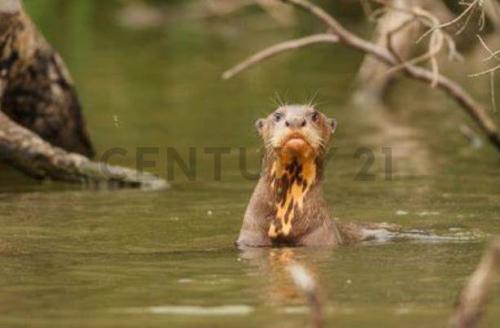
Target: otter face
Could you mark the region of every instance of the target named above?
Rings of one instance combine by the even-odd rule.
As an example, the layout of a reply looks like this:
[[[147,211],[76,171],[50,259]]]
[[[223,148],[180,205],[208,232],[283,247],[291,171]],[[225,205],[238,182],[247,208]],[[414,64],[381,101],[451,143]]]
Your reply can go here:
[[[329,144],[336,127],[336,120],[328,118],[312,106],[306,105],[285,105],[277,109],[266,118],[257,120],[256,127],[264,142],[266,149],[273,151],[278,155],[283,156],[290,156],[302,158],[307,158],[314,157],[324,152]]]

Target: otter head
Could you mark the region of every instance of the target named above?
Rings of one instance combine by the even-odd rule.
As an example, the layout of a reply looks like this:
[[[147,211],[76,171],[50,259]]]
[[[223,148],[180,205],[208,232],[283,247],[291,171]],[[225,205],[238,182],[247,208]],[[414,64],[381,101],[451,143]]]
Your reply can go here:
[[[272,153],[281,159],[296,159],[300,161],[317,158],[325,153],[336,127],[336,121],[327,117],[312,106],[308,105],[285,105],[277,109],[266,118],[257,120],[256,127],[264,142],[267,151]]]
[[[264,164],[266,168],[265,175],[271,191],[274,195],[274,206],[275,214],[270,221],[268,236],[275,242],[289,242],[295,233],[300,235],[301,231],[300,225],[305,226],[304,214],[303,209],[309,192],[313,186],[317,186],[320,180],[324,156],[336,126],[336,121],[328,118],[313,107],[308,105],[287,105],[279,108],[267,117],[256,122],[256,126],[264,142],[266,149]]]

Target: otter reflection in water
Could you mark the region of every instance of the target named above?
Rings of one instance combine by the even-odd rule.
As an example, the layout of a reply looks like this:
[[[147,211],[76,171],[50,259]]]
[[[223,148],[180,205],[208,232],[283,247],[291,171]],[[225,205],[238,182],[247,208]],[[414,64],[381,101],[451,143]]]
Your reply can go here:
[[[258,277],[262,282],[257,284],[261,288],[257,294],[261,296],[263,301],[267,304],[272,305],[303,306],[305,301],[303,291],[297,288],[290,273],[290,267],[298,264],[307,270],[318,285],[322,286],[322,291],[329,285],[321,279],[321,270],[317,266],[318,262],[327,263],[331,258],[332,252],[327,248],[291,248],[287,247],[279,248],[261,248],[249,247],[241,250],[240,256],[248,265],[249,275]],[[327,297],[321,293],[321,298]]]
[[[256,123],[256,127],[264,142],[265,150],[260,178],[247,208],[239,237],[236,244],[245,247],[257,247],[286,245],[291,246],[335,246],[370,239],[381,231],[397,231],[399,227],[383,224],[341,223],[332,219],[322,193],[322,182],[325,158],[336,126],[336,120],[328,118],[311,105],[287,105],[279,108],[264,119],[259,119]]]

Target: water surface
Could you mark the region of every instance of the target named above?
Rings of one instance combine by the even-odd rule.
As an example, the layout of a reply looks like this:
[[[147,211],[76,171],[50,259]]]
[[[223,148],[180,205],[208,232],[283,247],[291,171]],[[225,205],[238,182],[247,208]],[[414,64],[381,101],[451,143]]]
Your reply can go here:
[[[48,1],[45,8],[28,1],[28,7],[48,38],[62,52],[78,85],[91,134],[101,156],[116,147],[126,150],[127,156],[113,156],[112,163],[135,167],[138,153],[151,146],[158,152],[144,156],[155,163],[149,170],[166,177],[167,147],[174,147],[185,159],[193,146],[196,153],[196,179],[192,181],[176,169],[171,190],[158,192],[89,190],[53,182],[37,183],[2,165],[0,194],[0,326],[4,327],[277,327],[304,327],[308,317],[302,297],[294,288],[284,267],[293,261],[301,263],[315,274],[327,301],[327,324],[332,327],[443,327],[462,283],[475,267],[490,235],[500,234],[500,184],[498,155],[488,146],[473,149],[459,132],[460,124],[472,124],[451,101],[424,86],[404,81],[393,90],[388,108],[356,107],[350,101],[354,86],[354,73],[362,57],[337,46],[321,46],[282,56],[227,83],[219,79],[221,72],[253,51],[273,42],[302,35],[301,27],[281,28],[256,10],[226,18],[197,19],[171,14],[160,28],[141,30],[126,28],[117,23],[118,2],[74,1]],[[258,172],[260,143],[253,129],[253,121],[271,110],[276,91],[287,101],[304,102],[317,93],[319,108],[339,121],[333,157],[326,170],[325,195],[336,216],[342,219],[393,223],[451,238],[439,241],[427,240],[342,247],[334,251],[317,249],[270,249],[241,252],[233,247],[245,208],[255,182],[241,175],[239,147],[248,149],[248,171]],[[223,157],[221,180],[214,179],[214,157],[205,153],[206,147],[229,147],[232,151]],[[488,310],[485,327],[492,327],[500,318],[500,297],[496,297]],[[359,149],[370,149],[376,159],[366,172],[361,172],[366,159]],[[488,102],[488,94],[471,87],[481,101]],[[464,69],[455,68],[455,74],[468,84]],[[385,149],[391,149],[390,163]]]

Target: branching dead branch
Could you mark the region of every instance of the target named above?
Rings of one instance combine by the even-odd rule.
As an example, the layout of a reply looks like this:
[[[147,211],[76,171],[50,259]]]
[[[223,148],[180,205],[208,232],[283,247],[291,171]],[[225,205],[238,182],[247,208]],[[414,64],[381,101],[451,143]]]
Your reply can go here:
[[[500,135],[497,127],[494,121],[490,118],[486,112],[461,86],[452,80],[434,71],[410,63],[405,65],[400,69],[407,77],[433,85],[445,92],[456,101],[477,124],[493,145],[500,151]],[[306,0],[282,0],[283,2],[291,4],[303,10],[319,20],[338,38],[338,43],[343,45],[373,56],[383,63],[392,67],[400,64],[399,60],[393,55],[389,49],[380,46],[364,39],[351,32],[342,25],[332,16],[321,8]],[[260,53],[247,60],[224,73],[223,77],[227,79],[234,76],[245,68],[257,63],[271,56],[264,56]],[[282,51],[270,51],[270,47],[265,54],[277,54]],[[294,47],[285,47],[286,50],[294,49]],[[466,16],[461,15],[462,18]]]
[[[417,21],[425,27],[432,29],[430,35],[428,49],[424,54],[417,56],[391,68],[388,72],[389,74],[401,70],[406,65],[411,64],[415,65],[429,61],[431,65],[432,72],[434,73],[434,78],[431,85],[436,88],[439,69],[437,57],[440,52],[446,47],[448,52],[448,57],[451,61],[455,59],[460,60],[461,56],[457,52],[455,43],[452,37],[442,29],[433,29],[431,28],[439,24],[439,19],[428,11],[418,7],[416,7],[409,9],[390,6],[395,10],[404,12],[408,14],[413,18],[393,31],[387,34],[391,39],[393,35],[401,31],[404,26],[410,23]],[[391,47],[391,43],[389,42],[387,47]]]
[[[459,2],[465,7],[464,11],[455,18],[445,23],[441,23],[434,17],[430,14],[425,15],[429,20],[428,24],[423,23],[430,29],[420,37],[417,43],[427,36],[431,35],[429,43],[430,44],[428,54],[421,57],[421,61],[430,60],[434,72],[438,72],[437,60],[435,56],[440,50],[442,46],[442,41],[433,42],[433,38],[437,35],[445,36],[450,52],[450,58],[455,49],[455,44],[453,38],[446,33],[444,29],[453,25],[460,26],[456,34],[460,34],[466,29],[475,13],[479,11],[478,29],[482,31],[486,23],[487,15],[497,28],[499,23],[498,16],[499,4],[491,0],[475,0],[470,2],[464,1]],[[471,77],[479,77],[485,75],[489,75],[490,90],[492,107],[494,112],[496,112],[495,90],[495,72],[500,69],[500,65],[495,66],[480,72],[468,75]],[[477,35],[481,45],[490,55],[486,60],[499,59],[498,53],[491,50],[481,36]],[[372,0],[378,2],[385,0]],[[417,62],[413,60],[412,63],[416,64]],[[436,50],[431,51],[432,47]]]
[[[435,25],[420,37],[419,41],[423,39],[429,35],[433,32],[437,30],[441,30],[450,26],[457,25],[463,21],[463,24],[461,25],[456,33],[457,35],[462,33],[468,25],[475,12],[479,11],[480,19],[479,18],[480,30],[484,27],[485,18],[484,7],[484,2],[490,0],[474,0],[469,3],[465,1],[459,3],[465,6],[465,10],[460,13],[456,18],[447,22]]]
[[[484,61],[488,61],[494,59],[499,60],[500,62],[500,50],[496,51],[493,51],[486,43],[483,38],[479,35],[477,35],[477,37],[479,40],[483,48],[489,53],[489,57],[485,58]]]
[[[455,43],[451,35],[444,29],[437,29],[432,32],[427,44],[427,48],[423,53],[410,58],[417,49],[416,42],[422,32],[440,24],[440,20],[449,20],[452,15],[444,4],[439,0],[365,0],[379,6],[370,14],[370,20],[375,22],[377,27],[373,42],[381,47],[386,48],[397,58],[401,59],[399,64],[391,68],[381,63],[367,54],[360,68],[358,76],[359,84],[356,99],[363,99],[382,100],[390,84],[401,70],[405,64],[418,64],[429,63],[432,70],[437,77],[439,71],[438,58],[439,54],[446,50],[449,60],[461,60],[462,58],[456,49]],[[436,82],[436,77],[431,85],[435,88]]]

